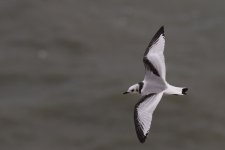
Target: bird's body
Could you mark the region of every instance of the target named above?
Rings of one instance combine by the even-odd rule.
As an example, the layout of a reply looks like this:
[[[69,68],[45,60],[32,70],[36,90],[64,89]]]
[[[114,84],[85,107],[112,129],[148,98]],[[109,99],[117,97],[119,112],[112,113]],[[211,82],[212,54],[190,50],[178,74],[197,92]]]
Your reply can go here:
[[[186,95],[186,93],[188,89],[187,88],[177,87],[170,85],[166,80],[166,72],[165,61],[163,51],[164,53],[165,42],[164,27],[161,27],[154,36],[150,42],[144,54],[143,63],[144,61],[145,69],[145,73],[144,80],[140,82],[129,87],[129,89],[123,94],[132,93],[137,93],[141,94],[141,98],[135,106],[134,114],[135,126],[137,135],[139,139],[142,144],[144,142],[148,134],[149,130],[151,126],[152,115],[156,107],[160,101],[162,97],[163,94],[174,95]]]

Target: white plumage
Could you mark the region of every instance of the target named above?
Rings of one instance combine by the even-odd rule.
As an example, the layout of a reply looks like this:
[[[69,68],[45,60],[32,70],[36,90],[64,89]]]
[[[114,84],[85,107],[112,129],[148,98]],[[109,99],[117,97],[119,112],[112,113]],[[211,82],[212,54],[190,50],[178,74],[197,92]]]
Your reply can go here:
[[[153,113],[161,99],[163,94],[186,95],[186,93],[188,89],[186,88],[176,87],[171,85],[167,83],[166,78],[166,73],[165,60],[163,52],[164,52],[165,42],[164,27],[162,26],[157,32],[152,39],[149,44],[144,54],[143,63],[144,61],[145,69],[145,73],[144,80],[136,84],[129,87],[129,89],[123,94],[132,93],[138,93],[142,95],[141,99],[138,102],[135,106],[134,115],[135,127],[138,138],[142,143],[146,141],[145,140],[149,132],[151,125],[152,117]]]

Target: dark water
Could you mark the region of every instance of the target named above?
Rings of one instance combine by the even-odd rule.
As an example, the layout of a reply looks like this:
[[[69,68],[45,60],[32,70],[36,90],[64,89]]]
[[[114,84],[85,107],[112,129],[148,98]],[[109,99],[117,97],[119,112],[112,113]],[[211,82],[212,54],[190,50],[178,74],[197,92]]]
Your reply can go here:
[[[195,0],[184,1],[172,0],[165,4],[165,1],[123,0],[106,1],[100,0],[63,0],[42,0],[38,1],[32,0],[0,0],[0,7],[0,149],[5,150],[94,150],[126,150],[146,149],[163,150],[185,150],[196,149],[200,150],[225,149],[225,67],[225,4],[224,0],[212,1]],[[148,42],[161,25],[165,25],[166,35],[166,48],[167,78],[170,83],[179,86],[186,86],[190,88],[189,95],[184,97],[172,96],[164,96],[154,115],[152,127],[148,138],[145,144],[140,144],[135,133],[133,121],[133,108],[139,97],[133,95],[125,96],[121,94],[130,85],[143,79],[144,68],[142,62],[142,57]]]

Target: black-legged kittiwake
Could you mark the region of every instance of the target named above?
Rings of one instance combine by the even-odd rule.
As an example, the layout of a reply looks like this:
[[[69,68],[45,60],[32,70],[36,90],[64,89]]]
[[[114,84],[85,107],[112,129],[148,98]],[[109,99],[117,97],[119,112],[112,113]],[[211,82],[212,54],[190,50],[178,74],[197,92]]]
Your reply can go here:
[[[157,32],[152,39],[149,44],[144,54],[143,60],[145,68],[145,73],[144,80],[140,82],[129,87],[128,90],[123,94],[132,93],[136,93],[141,94],[141,98],[135,106],[134,115],[134,119],[136,132],[139,139],[141,143],[144,143],[149,132],[151,126],[152,116],[154,111],[161,99],[163,94],[168,94],[168,95],[172,94],[177,95],[186,95],[188,88],[180,87],[176,87],[169,84],[166,80],[166,72],[165,61],[163,51],[164,53],[165,40],[164,27],[162,26]]]

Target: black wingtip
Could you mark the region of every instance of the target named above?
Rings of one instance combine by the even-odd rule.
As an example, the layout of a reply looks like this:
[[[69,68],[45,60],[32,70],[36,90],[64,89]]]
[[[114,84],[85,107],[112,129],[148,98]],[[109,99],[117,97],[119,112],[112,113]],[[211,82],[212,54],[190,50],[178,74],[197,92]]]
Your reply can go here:
[[[182,94],[185,95],[187,95],[188,88],[183,88],[182,90]]]
[[[164,29],[164,25],[163,27],[162,25],[153,37],[148,46],[144,54],[144,56],[147,55],[148,51],[149,53],[149,48],[156,42],[161,35],[163,35],[164,38],[165,36]]]
[[[134,115],[134,120],[136,133],[138,138],[140,142],[140,143],[144,143],[146,139],[147,135],[144,135],[142,128],[139,123],[138,118],[138,116],[136,108],[135,107]],[[135,106],[136,107],[140,104],[136,104]]]
[[[159,35],[163,34],[164,37],[164,26],[161,26],[159,30],[158,30],[156,34]]]
[[[140,126],[135,126],[136,130],[136,133],[138,138],[140,142],[140,143],[144,143],[147,137],[147,135],[144,135],[144,134]]]
[[[143,144],[145,142],[147,135],[145,136],[141,136],[139,137],[138,135],[138,138],[141,144],[142,143]]]

